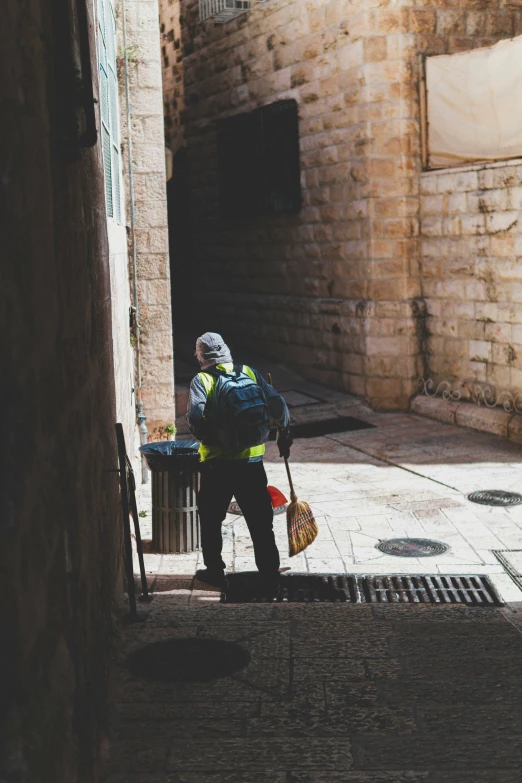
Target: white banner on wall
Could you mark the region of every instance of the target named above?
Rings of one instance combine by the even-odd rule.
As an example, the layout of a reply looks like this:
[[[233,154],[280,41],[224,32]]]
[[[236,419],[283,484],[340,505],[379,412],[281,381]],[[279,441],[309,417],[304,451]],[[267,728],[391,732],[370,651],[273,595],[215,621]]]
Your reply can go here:
[[[502,41],[492,46],[457,54],[426,57],[427,114],[428,130],[428,168],[440,168],[456,166],[477,162],[500,160],[522,156],[522,36],[513,39]]]

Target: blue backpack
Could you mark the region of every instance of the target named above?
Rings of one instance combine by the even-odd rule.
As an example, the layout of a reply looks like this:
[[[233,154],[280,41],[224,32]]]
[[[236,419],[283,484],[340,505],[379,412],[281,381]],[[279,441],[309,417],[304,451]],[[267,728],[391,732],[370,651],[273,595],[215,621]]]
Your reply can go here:
[[[261,445],[268,440],[270,428],[270,416],[266,397],[260,385],[244,372],[241,365],[235,365],[232,372],[221,371],[214,367],[203,371],[217,378],[211,408],[209,412],[218,445],[227,449],[240,451]]]

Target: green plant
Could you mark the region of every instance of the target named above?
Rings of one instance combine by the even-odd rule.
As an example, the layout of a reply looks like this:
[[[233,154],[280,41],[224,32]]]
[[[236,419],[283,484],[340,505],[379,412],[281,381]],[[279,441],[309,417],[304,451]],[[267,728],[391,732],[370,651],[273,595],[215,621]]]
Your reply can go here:
[[[146,510],[141,510],[139,513],[139,517],[143,517],[141,518],[147,517],[148,513]]]
[[[164,431],[165,434],[169,436],[175,435],[176,431],[177,431],[175,426],[172,424],[168,424],[170,425],[165,426]]]

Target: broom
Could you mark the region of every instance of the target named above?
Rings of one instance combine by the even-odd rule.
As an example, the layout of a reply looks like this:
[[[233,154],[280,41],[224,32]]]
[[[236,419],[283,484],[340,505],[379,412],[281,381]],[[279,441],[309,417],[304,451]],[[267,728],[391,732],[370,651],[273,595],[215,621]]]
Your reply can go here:
[[[292,557],[300,553],[314,541],[318,534],[318,528],[311,508],[307,502],[298,499],[294,489],[288,462],[287,458],[284,458],[287,475],[290,487],[290,493],[291,501],[287,508],[287,524],[289,548],[289,556]]]
[[[289,548],[289,556],[292,557],[300,553],[314,541],[318,534],[318,528],[311,507],[307,502],[299,500],[295,492],[289,466],[288,460],[285,456],[284,461],[290,488],[290,495],[291,501],[287,508],[287,525]],[[272,386],[271,374],[267,372],[267,380]]]

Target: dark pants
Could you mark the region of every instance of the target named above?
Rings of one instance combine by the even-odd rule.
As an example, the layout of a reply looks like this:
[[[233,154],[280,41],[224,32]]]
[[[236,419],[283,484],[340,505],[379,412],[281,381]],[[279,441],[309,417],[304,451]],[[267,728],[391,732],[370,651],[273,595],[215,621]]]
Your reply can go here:
[[[211,460],[201,465],[201,477],[198,504],[204,564],[208,569],[222,569],[226,567],[221,557],[222,545],[222,536],[221,527],[233,495],[244,515],[253,542],[256,564],[259,572],[268,575],[276,573],[280,565],[279,555],[273,531],[273,512],[271,499],[267,491],[267,479],[263,462],[253,462]]]

